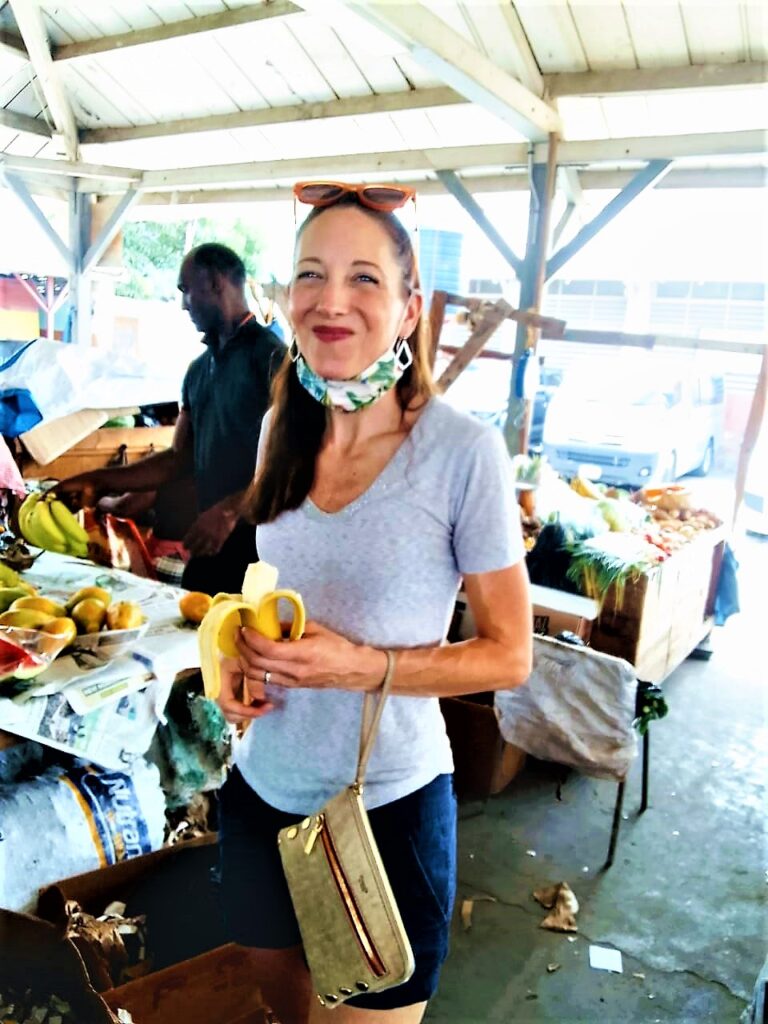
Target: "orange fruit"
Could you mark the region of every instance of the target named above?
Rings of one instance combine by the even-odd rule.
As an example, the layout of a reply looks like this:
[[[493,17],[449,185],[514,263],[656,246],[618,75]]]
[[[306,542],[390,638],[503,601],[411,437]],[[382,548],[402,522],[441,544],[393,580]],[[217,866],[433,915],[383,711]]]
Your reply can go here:
[[[200,592],[189,592],[182,597],[179,601],[179,609],[184,619],[192,623],[199,624],[212,605],[213,601],[210,595]]]

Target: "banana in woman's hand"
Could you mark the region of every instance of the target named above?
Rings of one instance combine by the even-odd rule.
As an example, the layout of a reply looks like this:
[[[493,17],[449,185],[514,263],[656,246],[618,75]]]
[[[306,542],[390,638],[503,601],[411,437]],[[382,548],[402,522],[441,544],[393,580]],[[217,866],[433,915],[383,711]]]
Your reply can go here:
[[[303,634],[306,618],[302,599],[296,591],[276,589],[278,570],[264,561],[250,564],[245,575],[242,595],[219,594],[214,599],[212,606],[203,619],[198,631],[200,659],[206,696],[216,700],[221,690],[221,657],[236,658],[240,655],[236,643],[239,629],[244,626],[274,640],[282,640],[282,631],[278,611],[278,601],[283,598],[293,605],[294,614],[290,632],[290,640],[298,639]]]
[[[20,530],[25,540],[36,547],[58,553],[84,557],[88,555],[87,534],[71,511],[51,492],[44,494],[37,492],[27,497],[20,507],[18,517]]]

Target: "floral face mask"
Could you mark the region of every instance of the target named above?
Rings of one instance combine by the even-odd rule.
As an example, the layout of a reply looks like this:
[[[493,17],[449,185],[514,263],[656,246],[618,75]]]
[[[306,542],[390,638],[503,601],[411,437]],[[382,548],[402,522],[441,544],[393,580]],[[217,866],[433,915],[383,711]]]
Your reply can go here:
[[[295,360],[298,379],[313,398],[325,406],[349,412],[355,412],[375,402],[396,384],[413,361],[413,355],[407,339],[401,337],[375,361],[355,377],[345,380],[336,380],[322,377],[313,370],[298,351]]]

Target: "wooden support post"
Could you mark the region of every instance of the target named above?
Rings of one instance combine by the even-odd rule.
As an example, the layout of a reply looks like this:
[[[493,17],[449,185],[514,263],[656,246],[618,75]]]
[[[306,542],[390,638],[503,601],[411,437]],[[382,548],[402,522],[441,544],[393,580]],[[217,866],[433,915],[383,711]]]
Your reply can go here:
[[[70,249],[50,223],[48,217],[44,214],[31,194],[25,181],[18,175],[5,170],[3,176],[7,183],[32,216],[35,221],[62,257],[71,268],[74,264],[73,254]]]
[[[523,310],[538,313],[542,298],[549,234],[549,224],[557,170],[557,136],[551,134],[548,149],[548,158],[546,164],[534,162],[531,166],[531,194],[526,252],[521,280],[519,307]],[[527,451],[530,414],[530,403],[517,392],[517,370],[527,349],[533,349],[529,358],[536,358],[537,329],[521,323],[517,332],[505,432],[508,449],[513,454]]]
[[[507,318],[523,324],[539,328],[546,337],[559,340],[565,336],[566,322],[556,318],[543,316],[535,312],[519,309],[510,309]],[[487,304],[488,300],[477,297],[465,297],[450,293],[446,293],[446,305],[454,305],[464,307],[473,312],[477,311]]]
[[[70,197],[70,244],[74,262],[74,268],[70,278],[71,312],[72,321],[71,340],[75,343],[90,347],[91,341],[91,304],[92,300],[90,275],[84,268],[85,255],[90,244],[90,195],[75,191]]]
[[[435,290],[432,295],[429,313],[430,366],[434,368],[448,300],[448,296],[445,291]]]
[[[507,319],[511,308],[504,300],[499,300],[486,308],[479,322],[463,347],[455,356],[437,382],[438,393],[444,393],[455,381],[472,360],[482,349],[502,322]]]
[[[518,279],[522,273],[523,261],[517,256],[485,213],[480,205],[453,170],[436,170],[437,176],[446,189],[452,194],[505,260],[512,268]]]
[[[645,168],[638,172],[624,188],[589,223],[584,226],[570,242],[555,253],[546,263],[546,280],[550,279],[569,260],[635,199],[646,190],[657,184],[672,166],[672,160],[650,160]]]

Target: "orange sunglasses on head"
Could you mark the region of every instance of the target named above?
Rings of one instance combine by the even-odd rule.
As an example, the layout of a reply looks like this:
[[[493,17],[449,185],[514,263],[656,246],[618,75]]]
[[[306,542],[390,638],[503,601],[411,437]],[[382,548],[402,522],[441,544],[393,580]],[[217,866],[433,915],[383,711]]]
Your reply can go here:
[[[405,185],[391,184],[355,184],[327,181],[305,181],[294,184],[293,193],[298,201],[316,207],[323,207],[331,205],[340,200],[344,195],[354,193],[361,204],[380,212],[391,212],[404,206],[410,199],[415,198],[415,190]]]

